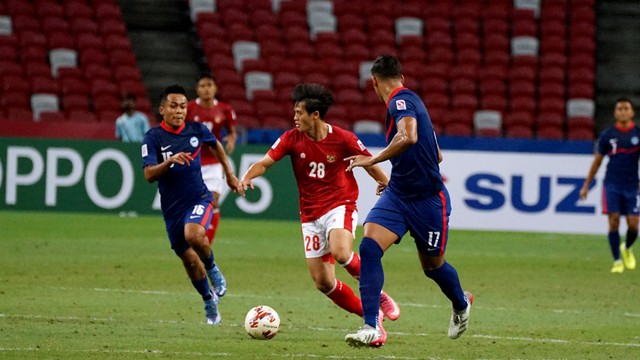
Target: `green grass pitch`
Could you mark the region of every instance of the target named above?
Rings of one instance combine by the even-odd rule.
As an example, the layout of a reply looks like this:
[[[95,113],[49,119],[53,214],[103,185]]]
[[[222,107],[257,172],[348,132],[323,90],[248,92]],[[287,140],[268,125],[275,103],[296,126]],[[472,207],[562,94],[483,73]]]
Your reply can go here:
[[[115,215],[94,215],[0,211],[0,359],[575,359],[640,359],[640,269],[610,275],[611,260],[605,236],[606,220],[602,218],[603,236],[466,231],[451,231],[446,257],[457,268],[464,288],[476,294],[468,331],[458,340],[450,340],[446,334],[451,307],[436,285],[422,274],[411,238],[391,248],[383,258],[386,279],[385,288],[399,303],[403,313],[396,322],[385,322],[389,342],[381,349],[351,349],[344,343],[344,336],[360,327],[362,320],[341,310],[315,289],[305,265],[298,222],[271,222],[222,218],[214,248],[217,261],[229,281],[229,291],[219,304],[224,321],[218,326],[205,326],[201,301],[167,242],[161,217],[119,217]],[[248,309],[262,303],[277,309],[282,321],[280,333],[271,341],[252,340],[244,331],[243,322]],[[357,284],[343,269],[337,268],[338,277],[357,290]]]

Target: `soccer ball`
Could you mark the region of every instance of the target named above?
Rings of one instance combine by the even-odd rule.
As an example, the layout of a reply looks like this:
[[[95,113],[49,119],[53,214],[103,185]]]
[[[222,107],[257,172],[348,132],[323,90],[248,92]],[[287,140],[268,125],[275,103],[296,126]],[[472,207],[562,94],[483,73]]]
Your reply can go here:
[[[247,313],[245,320],[245,329],[252,338],[262,340],[268,340],[273,338],[278,332],[280,324],[280,319],[278,313],[272,308],[265,305],[261,305],[253,308]]]

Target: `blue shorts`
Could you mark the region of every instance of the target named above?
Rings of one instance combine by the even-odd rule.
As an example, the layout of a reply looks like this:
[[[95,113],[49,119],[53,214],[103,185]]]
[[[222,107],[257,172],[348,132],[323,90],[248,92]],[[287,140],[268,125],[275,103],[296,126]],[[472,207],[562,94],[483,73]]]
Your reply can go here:
[[[197,223],[201,225],[206,229],[209,225],[213,212],[213,202],[208,197],[197,202],[183,213],[173,217],[165,217],[165,221],[166,229],[171,246],[174,252],[179,256],[183,254],[190,246],[185,238],[185,225],[189,223]]]
[[[622,215],[639,215],[639,194],[637,189],[629,190],[621,189],[610,185],[608,186],[604,186],[602,203],[603,207],[603,214],[619,213]]]
[[[432,256],[440,256],[444,254],[448,238],[448,225],[451,208],[448,191],[444,188],[440,192],[432,196],[416,200],[406,201],[399,198],[388,189],[384,191],[366,218],[365,223],[371,222],[381,225],[396,234],[399,238],[395,243],[399,243],[408,230],[414,239],[417,249],[422,253]]]

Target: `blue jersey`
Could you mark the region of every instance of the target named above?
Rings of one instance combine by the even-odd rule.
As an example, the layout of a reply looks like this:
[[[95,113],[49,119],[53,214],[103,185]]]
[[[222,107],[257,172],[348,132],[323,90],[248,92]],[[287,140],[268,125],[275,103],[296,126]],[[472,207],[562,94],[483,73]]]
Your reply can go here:
[[[174,154],[181,152],[189,152],[194,159],[189,165],[173,164],[168,171],[158,179],[158,187],[161,197],[161,207],[165,220],[175,217],[183,217],[185,212],[197,202],[208,198],[213,201],[212,195],[208,190],[202,178],[201,169],[201,152],[203,144],[215,146],[218,141],[206,126],[197,122],[189,122],[183,124],[179,129],[174,130],[163,124],[151,129],[145,134],[142,147],[143,167],[159,164]]]
[[[598,152],[609,157],[609,161],[607,166],[604,183],[605,187],[614,187],[623,190],[637,190],[639,181],[638,173],[639,167],[638,163],[640,155],[640,127],[633,124],[629,128],[622,130],[616,126],[608,127],[602,134],[598,143]]]
[[[417,94],[405,88],[398,88],[390,95],[387,105],[386,134],[386,140],[389,144],[397,132],[397,126],[396,122],[404,117],[414,117],[417,121],[417,129],[418,141],[401,154],[391,158],[392,170],[388,187],[392,191],[400,198],[404,199],[421,198],[439,193],[444,187],[438,163],[438,146],[432,123],[424,103]]]

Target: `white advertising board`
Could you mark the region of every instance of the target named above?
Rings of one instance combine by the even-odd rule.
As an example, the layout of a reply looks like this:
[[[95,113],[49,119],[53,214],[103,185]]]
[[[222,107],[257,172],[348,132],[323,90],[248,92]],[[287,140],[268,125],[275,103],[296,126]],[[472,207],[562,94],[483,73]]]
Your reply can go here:
[[[439,165],[451,198],[452,210],[450,221],[450,229],[484,230],[600,234],[607,234],[607,218],[602,213],[601,197],[606,159],[596,175],[595,184],[584,201],[579,200],[579,193],[594,155],[584,154],[563,154],[443,150],[444,161]],[[360,188],[360,196],[358,202],[361,224],[377,198],[375,194],[375,182],[363,171],[356,171]],[[385,171],[390,172],[390,162],[380,164]],[[626,231],[625,220],[621,220],[621,231]],[[377,153],[380,148],[369,148],[372,153]]]

